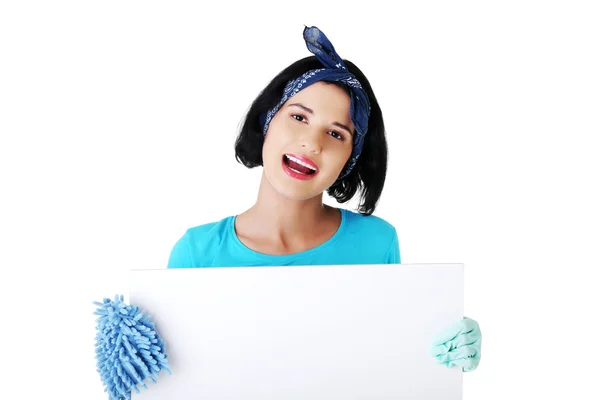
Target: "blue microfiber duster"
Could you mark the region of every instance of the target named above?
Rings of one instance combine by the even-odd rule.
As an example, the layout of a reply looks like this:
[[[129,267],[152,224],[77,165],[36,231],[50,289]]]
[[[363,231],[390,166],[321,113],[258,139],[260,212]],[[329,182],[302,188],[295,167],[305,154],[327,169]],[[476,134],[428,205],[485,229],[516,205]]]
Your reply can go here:
[[[139,307],[125,304],[122,296],[115,296],[114,302],[105,297],[103,303],[92,302],[99,307],[94,314],[101,316],[97,320],[96,349],[97,369],[105,386],[105,390],[109,395],[109,400],[131,400],[131,388],[140,393],[137,384],[147,389],[144,379],[148,379],[155,383],[160,371],[164,370],[171,374],[165,351],[165,344],[157,332],[150,318]]]

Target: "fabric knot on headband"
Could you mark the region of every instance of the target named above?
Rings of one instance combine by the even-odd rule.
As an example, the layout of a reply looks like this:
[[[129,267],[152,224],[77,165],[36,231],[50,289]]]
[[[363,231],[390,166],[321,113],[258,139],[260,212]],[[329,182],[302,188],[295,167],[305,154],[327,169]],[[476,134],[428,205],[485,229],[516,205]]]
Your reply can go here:
[[[297,78],[288,82],[283,92],[283,96],[277,105],[261,118],[263,126],[263,135],[266,135],[269,124],[274,116],[283,104],[301,90],[318,81],[340,82],[344,84],[350,89],[351,95],[350,116],[356,131],[353,138],[353,150],[349,160],[339,177],[338,181],[347,176],[355,165],[361,153],[365,136],[368,129],[368,122],[371,108],[367,93],[353,74],[348,71],[342,59],[336,52],[333,46],[324,33],[317,28],[305,26],[303,36],[309,51],[314,54],[324,67],[308,71]]]

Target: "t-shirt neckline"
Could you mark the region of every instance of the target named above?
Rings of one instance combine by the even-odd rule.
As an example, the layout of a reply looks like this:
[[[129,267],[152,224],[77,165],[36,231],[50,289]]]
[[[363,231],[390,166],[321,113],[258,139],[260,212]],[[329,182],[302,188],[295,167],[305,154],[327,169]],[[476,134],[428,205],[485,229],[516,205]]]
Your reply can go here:
[[[235,220],[238,215],[234,215],[229,218],[228,229],[229,233],[233,238],[235,244],[245,252],[252,255],[254,257],[265,259],[276,259],[283,261],[289,258],[295,258],[309,256],[313,254],[324,250],[332,245],[341,235],[345,227],[347,218],[347,210],[338,207],[341,213],[341,221],[339,226],[333,236],[321,244],[310,249],[295,253],[282,255],[274,255],[258,252],[252,249],[251,249],[241,242],[235,231]]]

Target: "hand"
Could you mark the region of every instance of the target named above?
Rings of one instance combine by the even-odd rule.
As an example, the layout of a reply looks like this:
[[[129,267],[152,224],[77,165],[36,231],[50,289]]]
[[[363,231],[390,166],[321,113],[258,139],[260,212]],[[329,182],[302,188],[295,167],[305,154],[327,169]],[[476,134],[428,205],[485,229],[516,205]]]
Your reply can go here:
[[[430,354],[435,357],[438,364],[445,364],[447,368],[458,367],[462,367],[462,372],[469,372],[474,370],[478,367],[481,355],[481,344],[482,338],[480,329],[477,322],[467,317],[463,317],[463,319],[456,323],[440,334],[433,340]]]

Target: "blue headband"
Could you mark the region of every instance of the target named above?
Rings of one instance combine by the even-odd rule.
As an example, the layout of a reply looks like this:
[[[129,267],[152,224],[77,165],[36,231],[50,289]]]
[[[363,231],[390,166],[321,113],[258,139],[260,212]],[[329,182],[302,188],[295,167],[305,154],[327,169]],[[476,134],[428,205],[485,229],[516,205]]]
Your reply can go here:
[[[335,51],[334,47],[322,31],[315,27],[305,27],[303,36],[309,51],[315,55],[325,68],[310,70],[294,80],[289,81],[284,90],[283,95],[279,103],[260,119],[263,125],[263,135],[266,135],[270,121],[283,104],[301,90],[318,81],[341,82],[349,87],[351,94],[350,116],[356,132],[353,139],[353,151],[347,164],[339,177],[338,181],[348,175],[357,162],[362,150],[365,135],[368,129],[368,122],[371,108],[368,96],[355,76],[347,70],[343,61]]]

